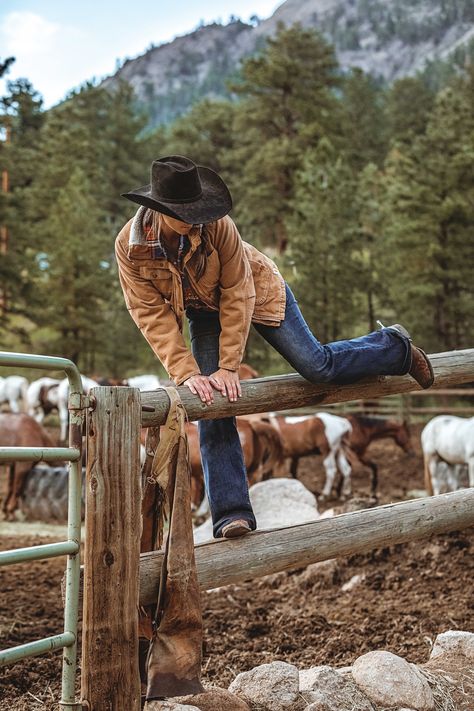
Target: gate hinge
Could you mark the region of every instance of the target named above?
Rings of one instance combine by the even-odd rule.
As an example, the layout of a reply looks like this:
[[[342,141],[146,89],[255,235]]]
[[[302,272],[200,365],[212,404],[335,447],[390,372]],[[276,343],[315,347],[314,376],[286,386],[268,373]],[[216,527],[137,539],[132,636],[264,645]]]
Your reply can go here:
[[[70,410],[75,410],[94,409],[96,404],[96,400],[93,396],[85,395],[78,393],[71,393],[69,397],[68,408]]]

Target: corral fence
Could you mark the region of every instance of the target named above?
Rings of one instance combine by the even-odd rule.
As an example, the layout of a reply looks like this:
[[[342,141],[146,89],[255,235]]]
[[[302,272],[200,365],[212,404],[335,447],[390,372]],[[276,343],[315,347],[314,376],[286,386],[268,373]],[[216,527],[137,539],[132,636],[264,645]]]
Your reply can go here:
[[[438,388],[433,393],[432,389],[386,396],[379,399],[363,399],[352,402],[335,403],[321,408],[334,414],[340,415],[357,414],[368,416],[397,419],[410,424],[424,423],[436,415],[447,414],[468,417],[474,416],[474,388]],[[314,409],[302,408],[298,414],[314,414]]]
[[[63,708],[88,710],[140,711],[137,612],[138,607],[156,602],[163,556],[161,550],[140,555],[141,512],[140,452],[140,427],[164,425],[169,408],[169,398],[164,390],[145,393],[126,387],[98,387],[92,391],[86,429],[88,454],[87,469],[85,539],[83,583],[83,615],[81,701],[61,704]],[[275,572],[299,568],[315,562],[423,538],[431,534],[461,529],[474,524],[474,488],[350,513],[329,519],[268,531],[258,531],[242,539],[213,541],[196,547],[196,560],[200,585],[204,589],[255,578]],[[410,377],[382,377],[344,386],[310,384],[298,375],[288,375],[243,382],[241,398],[235,404],[218,397],[212,406],[205,406],[185,387],[178,390],[190,420],[215,418],[305,407],[322,408],[331,403],[373,399],[412,391],[418,388]],[[430,355],[436,378],[434,388],[446,388],[474,381],[474,349]]]

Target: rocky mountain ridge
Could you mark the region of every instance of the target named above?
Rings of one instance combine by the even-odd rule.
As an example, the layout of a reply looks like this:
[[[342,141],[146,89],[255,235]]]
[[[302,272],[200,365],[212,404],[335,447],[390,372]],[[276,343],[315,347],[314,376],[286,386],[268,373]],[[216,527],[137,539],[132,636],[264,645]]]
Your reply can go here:
[[[474,0],[285,0],[269,18],[251,25],[236,19],[225,25],[215,23],[203,26],[168,43],[150,49],[135,59],[127,60],[114,76],[105,80],[104,86],[113,86],[119,78],[133,85],[138,100],[150,111],[152,124],[166,123],[184,112],[196,101],[206,97],[227,97],[229,93],[226,82],[238,69],[240,61],[260,48],[267,37],[274,35],[280,22],[287,26],[297,23],[319,30],[334,46],[342,69],[357,66],[376,77],[389,82],[404,76],[413,75],[431,61],[446,60],[461,47],[474,46]]]

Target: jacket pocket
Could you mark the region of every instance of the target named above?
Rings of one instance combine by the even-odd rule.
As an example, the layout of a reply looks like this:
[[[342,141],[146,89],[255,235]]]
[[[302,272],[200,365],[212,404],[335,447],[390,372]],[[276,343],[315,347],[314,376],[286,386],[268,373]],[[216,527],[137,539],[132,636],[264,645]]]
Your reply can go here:
[[[140,275],[151,282],[160,293],[166,300],[170,300],[172,292],[172,274],[168,269],[160,268],[140,267]]]
[[[263,304],[267,300],[271,277],[271,271],[269,266],[262,261],[250,259],[250,264],[255,287],[256,297],[255,305],[258,306]]]

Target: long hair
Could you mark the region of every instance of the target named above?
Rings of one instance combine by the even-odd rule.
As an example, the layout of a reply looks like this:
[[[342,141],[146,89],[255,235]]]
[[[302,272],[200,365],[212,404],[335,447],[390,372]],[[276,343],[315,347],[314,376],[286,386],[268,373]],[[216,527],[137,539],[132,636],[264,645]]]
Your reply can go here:
[[[206,257],[212,250],[206,224],[202,224],[200,234],[201,242],[193,257],[193,261],[195,261],[195,268],[196,280],[199,281],[205,271]],[[147,209],[144,216],[143,223],[145,228],[151,228],[154,238],[157,238],[160,233],[162,226],[162,214],[155,210],[151,209]]]

